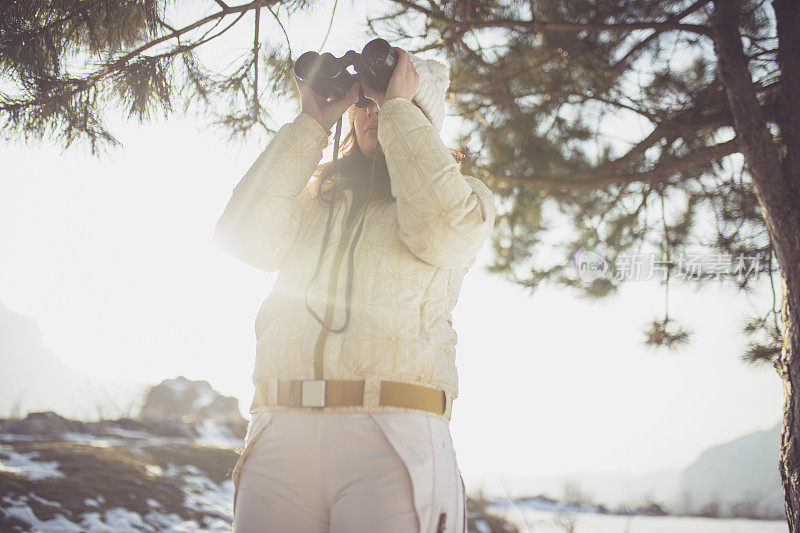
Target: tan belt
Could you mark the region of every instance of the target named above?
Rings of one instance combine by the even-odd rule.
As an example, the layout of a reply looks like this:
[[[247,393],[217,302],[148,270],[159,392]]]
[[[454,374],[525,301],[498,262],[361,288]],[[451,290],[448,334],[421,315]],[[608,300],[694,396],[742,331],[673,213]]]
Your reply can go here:
[[[278,380],[277,405],[290,407],[364,406],[364,380],[308,380]],[[412,408],[431,412],[441,415],[445,414],[447,403],[446,391],[409,383],[390,381],[380,381],[379,405]],[[257,385],[253,401],[250,409],[263,406],[269,406],[269,382],[264,382]]]

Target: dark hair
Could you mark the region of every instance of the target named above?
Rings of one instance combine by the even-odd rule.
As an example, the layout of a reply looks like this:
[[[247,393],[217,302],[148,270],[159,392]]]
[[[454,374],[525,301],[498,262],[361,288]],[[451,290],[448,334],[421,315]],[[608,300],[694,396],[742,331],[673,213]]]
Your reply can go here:
[[[355,134],[354,122],[350,121],[350,129],[340,143],[339,150],[340,155],[337,161],[340,177],[335,178],[333,161],[327,162],[317,167],[313,174],[318,180],[316,196],[321,205],[328,206],[333,199],[335,189],[337,196],[346,189],[367,191],[373,171],[375,172],[375,182],[373,188],[373,196],[382,201],[392,201],[394,197],[391,192],[388,168],[385,157],[382,153],[374,160],[366,156],[359,147]],[[459,162],[464,159],[465,154],[457,150],[451,149],[454,158]]]
[[[367,191],[373,171],[375,172],[375,182],[373,188],[373,196],[385,201],[390,201],[394,198],[391,193],[388,168],[383,154],[374,160],[366,156],[359,147],[356,139],[354,123],[350,121],[350,129],[342,140],[339,147],[339,156],[337,162],[339,177],[335,176],[333,161],[327,162],[317,167],[313,174],[317,179],[317,198],[321,205],[328,205],[332,200],[335,189],[337,195],[347,189]]]

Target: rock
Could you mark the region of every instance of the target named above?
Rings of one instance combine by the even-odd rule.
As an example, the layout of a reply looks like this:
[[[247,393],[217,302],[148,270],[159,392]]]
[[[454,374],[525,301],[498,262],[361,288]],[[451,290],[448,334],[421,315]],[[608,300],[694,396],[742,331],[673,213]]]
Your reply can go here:
[[[115,435],[114,430],[119,429],[135,432],[150,432],[150,428],[144,423],[140,421],[127,418],[122,418],[114,420],[103,420],[95,422],[86,422],[86,430],[93,435],[102,436]]]
[[[7,420],[0,426],[5,433],[40,435],[50,437],[63,436],[67,432],[91,434],[97,436],[118,436],[127,432],[143,433],[165,437],[176,437],[221,442],[243,440],[248,422],[240,415],[237,398],[224,396],[216,392],[207,381],[193,381],[181,376],[175,379],[168,379],[150,389],[138,419],[126,418],[85,422],[70,420],[52,411],[31,413],[22,420]]]
[[[114,420],[104,420],[96,422],[89,422],[85,424],[85,430],[94,435],[102,437],[109,436],[118,436],[121,429],[125,432],[135,432],[166,437],[176,437],[195,438],[199,434],[192,424],[177,419],[173,420],[163,420],[151,419],[146,421],[136,420],[128,418],[121,418]]]
[[[193,423],[177,419],[169,420],[161,420],[151,419],[146,422],[146,426],[149,428],[149,432],[155,435],[166,437],[177,437],[194,438],[200,435]]]
[[[3,426],[3,432],[15,434],[41,435],[48,436],[60,436],[68,432],[73,432],[78,433],[87,431],[84,423],[67,419],[52,411],[46,411],[44,412],[36,412],[28,414],[24,419],[19,420],[15,420]]]
[[[195,437],[199,434],[197,426],[207,427],[210,423],[216,427],[223,428],[233,437],[239,438],[243,436],[248,422],[240,414],[237,398],[224,396],[215,391],[207,381],[193,381],[180,376],[174,379],[165,380],[151,389],[139,414],[140,421],[152,428],[154,433],[162,435]]]

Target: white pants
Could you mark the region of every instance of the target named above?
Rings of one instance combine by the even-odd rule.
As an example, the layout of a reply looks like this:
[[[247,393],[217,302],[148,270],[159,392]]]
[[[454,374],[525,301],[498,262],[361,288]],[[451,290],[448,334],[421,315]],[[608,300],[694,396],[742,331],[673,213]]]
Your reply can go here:
[[[466,497],[447,422],[423,413],[340,413],[317,411],[286,410],[254,412],[245,439],[245,446],[234,474],[236,493],[234,500],[234,533],[286,532],[290,533],[321,532],[344,533],[375,532],[466,533]]]

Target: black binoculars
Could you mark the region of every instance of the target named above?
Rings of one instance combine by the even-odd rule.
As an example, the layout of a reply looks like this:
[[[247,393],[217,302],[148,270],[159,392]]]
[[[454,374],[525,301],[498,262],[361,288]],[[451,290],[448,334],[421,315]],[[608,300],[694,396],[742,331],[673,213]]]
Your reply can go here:
[[[334,101],[344,97],[354,82],[361,81],[376,91],[383,92],[387,89],[388,84],[397,62],[397,54],[386,40],[377,37],[365,45],[360,54],[352,50],[345,53],[342,57],[338,58],[329,53],[319,54],[313,51],[305,52],[295,61],[293,69],[298,78],[326,100]],[[363,94],[363,88],[359,88],[360,94],[356,107],[366,107],[371,101]],[[355,75],[347,70],[350,65],[356,70]]]

